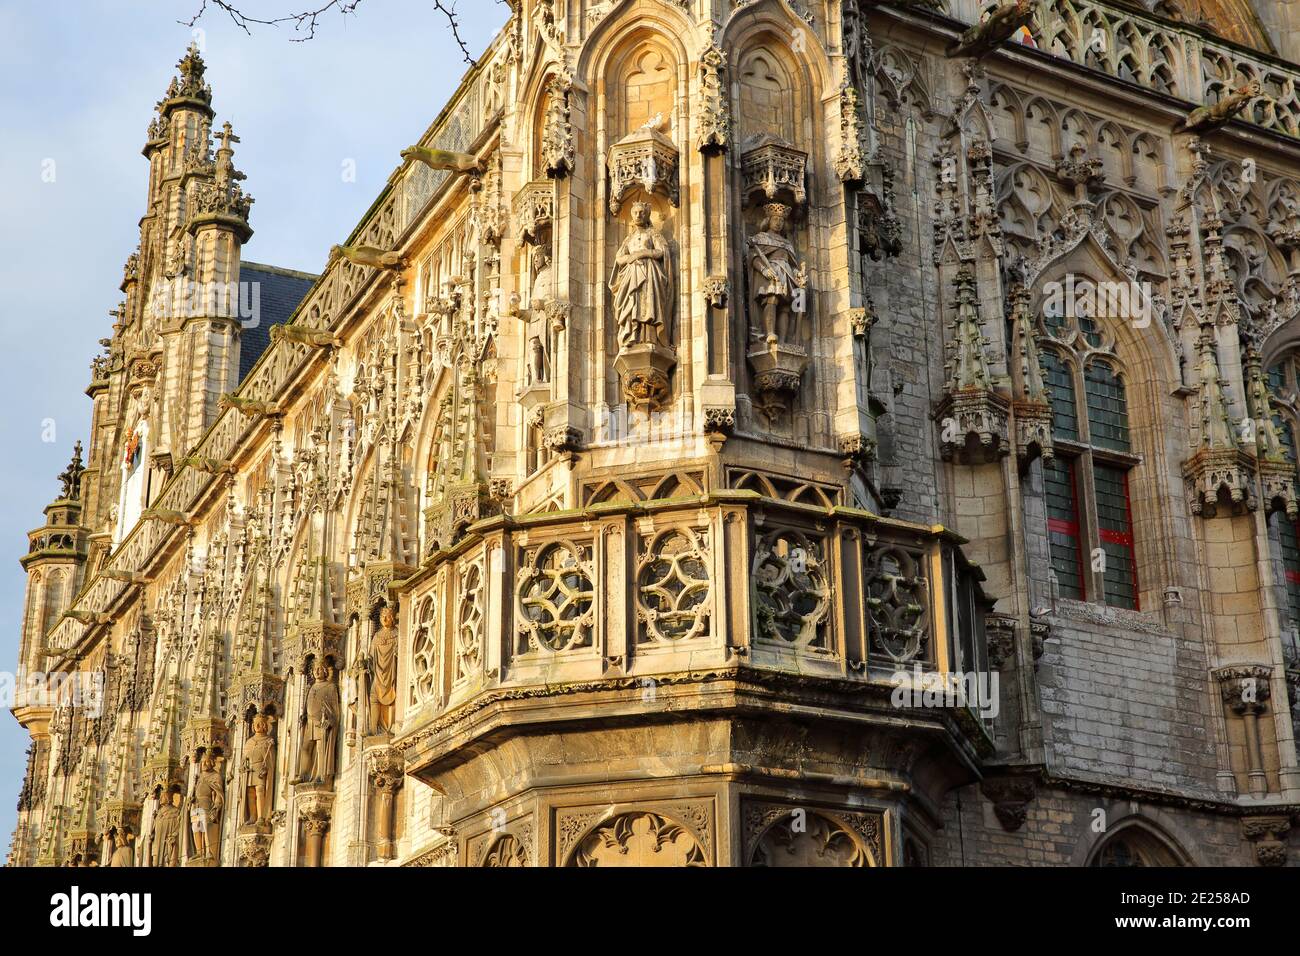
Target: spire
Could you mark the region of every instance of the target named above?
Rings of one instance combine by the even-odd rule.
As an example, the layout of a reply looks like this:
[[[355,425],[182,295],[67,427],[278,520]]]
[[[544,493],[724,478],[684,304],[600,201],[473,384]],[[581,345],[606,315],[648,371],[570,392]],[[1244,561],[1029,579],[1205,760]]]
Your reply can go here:
[[[1212,451],[1237,448],[1237,442],[1231,424],[1224,396],[1225,381],[1221,375],[1216,361],[1214,336],[1211,326],[1203,326],[1198,344],[1199,361],[1197,367],[1201,404],[1201,446]]]
[[[953,392],[990,387],[990,377],[984,355],[984,348],[990,343],[981,330],[974,274],[968,267],[963,267],[953,280],[956,291],[956,317],[949,326],[951,335],[948,390]]]

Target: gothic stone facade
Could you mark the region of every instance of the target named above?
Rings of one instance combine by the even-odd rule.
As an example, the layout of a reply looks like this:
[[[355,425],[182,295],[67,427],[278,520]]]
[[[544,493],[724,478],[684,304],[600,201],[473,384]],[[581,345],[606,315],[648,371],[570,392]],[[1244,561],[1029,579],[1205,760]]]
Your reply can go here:
[[[187,53],[148,130],[149,202],[110,337],[93,367],[88,462],[74,461],[23,562],[29,579],[20,662],[25,674],[102,675],[101,706],[26,689],[13,711],[33,740],[9,862],[18,865],[667,865],[1294,864],[1300,772],[1297,762],[1296,350],[1300,348],[1300,104],[1297,25],[1286,4],[1242,0],[889,3],[842,0],[513,0],[510,20],[318,278],[240,263],[251,211],[197,51]],[[252,280],[267,299],[255,326],[240,295],[209,295]]]

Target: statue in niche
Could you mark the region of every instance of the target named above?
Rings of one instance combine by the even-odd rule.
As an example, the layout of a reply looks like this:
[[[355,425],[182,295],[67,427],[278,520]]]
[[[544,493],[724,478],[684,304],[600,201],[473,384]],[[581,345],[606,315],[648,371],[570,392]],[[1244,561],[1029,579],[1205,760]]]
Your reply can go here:
[[[323,661],[317,661],[313,669],[314,682],[307,694],[303,720],[304,726],[299,748],[298,773],[295,783],[327,783],[333,780],[335,769],[335,747],[339,722],[340,700],[337,686],[333,679],[332,668]]]
[[[150,845],[149,864],[154,867],[175,867],[179,865],[182,818],[181,808],[182,796],[180,786],[173,785],[168,792],[161,796],[154,818]]]
[[[242,771],[242,784],[244,796],[244,824],[252,826],[266,826],[269,822],[274,785],[275,769],[275,741],[270,735],[272,717],[259,714],[252,718],[253,735],[245,744]]]
[[[216,757],[210,753],[205,753],[201,761],[193,792],[190,813],[190,822],[195,852],[199,858],[212,858],[219,853],[220,822],[224,803],[224,780]]]
[[[109,867],[134,867],[133,843],[135,838],[128,828],[113,829],[110,838],[111,853],[109,861]]]
[[[755,234],[748,238],[750,281],[753,297],[761,318],[761,330],[755,330],[756,336],[770,344],[794,344],[803,339],[802,317],[806,312],[806,292],[808,280],[805,265],[797,260],[793,244],[786,235],[791,209],[782,203],[769,203],[764,208],[764,215]]]
[[[674,301],[674,286],[670,250],[666,238],[651,225],[650,205],[638,201],[631,208],[632,229],[617,253],[614,271],[609,284],[613,296],[620,348],[624,349],[639,345],[654,345],[671,348]]]
[[[380,613],[381,626],[372,637],[370,648],[369,725],[371,734],[386,734],[391,732],[395,718],[398,635],[394,611],[389,607],[384,607]]]
[[[551,256],[546,249],[539,247],[533,251],[532,259],[534,272],[529,298],[530,309],[526,321],[527,346],[526,385],[531,386],[549,381],[549,375],[547,354],[545,309],[546,303],[554,298],[553,268]]]

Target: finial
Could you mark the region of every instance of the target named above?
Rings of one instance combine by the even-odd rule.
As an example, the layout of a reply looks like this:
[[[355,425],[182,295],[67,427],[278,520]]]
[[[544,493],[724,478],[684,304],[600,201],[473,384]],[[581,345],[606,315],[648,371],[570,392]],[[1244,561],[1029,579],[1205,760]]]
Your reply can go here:
[[[81,477],[85,469],[82,460],[82,443],[78,440],[74,446],[73,458],[67,468],[58,477],[63,486],[61,496],[62,500],[76,500],[80,498],[80,491]]]

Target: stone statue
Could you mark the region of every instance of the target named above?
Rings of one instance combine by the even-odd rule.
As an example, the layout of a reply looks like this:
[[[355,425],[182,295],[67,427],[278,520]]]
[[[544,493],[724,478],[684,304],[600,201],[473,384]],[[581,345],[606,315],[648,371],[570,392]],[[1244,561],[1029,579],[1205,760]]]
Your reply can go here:
[[[211,858],[219,854],[220,823],[224,804],[224,780],[215,757],[210,753],[204,755],[195,784],[190,812],[190,821],[196,855],[203,858]]]
[[[552,277],[553,273],[551,255],[544,249],[539,247],[533,251],[532,261],[534,272],[530,294],[531,309],[543,309],[545,301],[554,295]]]
[[[242,784],[244,796],[244,824],[262,826],[269,824],[275,776],[275,740],[270,735],[271,717],[259,714],[252,718],[253,736],[245,742],[242,770]]]
[[[394,723],[396,694],[398,633],[395,624],[395,615],[391,607],[384,607],[380,614],[381,626],[372,637],[370,648],[369,719],[370,732],[374,734],[384,734],[391,731]]]
[[[527,353],[527,362],[525,370],[525,384],[529,386],[549,381],[547,354],[545,310],[548,302],[553,300],[554,292],[552,260],[548,251],[539,247],[533,251],[533,277],[529,297],[530,309],[526,317]]]
[[[801,338],[799,316],[807,310],[804,300],[808,280],[804,264],[797,261],[793,244],[785,235],[791,208],[781,203],[771,203],[764,207],[764,216],[755,234],[748,239],[751,292],[761,318],[761,336],[768,343],[792,343]]]
[[[110,836],[111,845],[112,849],[109,862],[109,867],[134,867],[133,844],[136,836],[128,830],[122,829],[115,829]]]
[[[333,780],[335,769],[335,748],[339,724],[340,698],[331,667],[323,661],[318,661],[313,668],[314,682],[308,692],[303,719],[304,725],[299,747],[299,773],[294,783],[325,783]]]
[[[674,288],[670,249],[664,236],[651,225],[649,204],[638,202],[631,207],[632,229],[617,253],[614,271],[609,284],[613,296],[620,348],[646,344],[671,347]]]
[[[173,785],[169,792],[160,797],[159,806],[154,815],[153,828],[150,844],[149,864],[154,867],[178,867],[180,858],[181,812],[182,793],[179,786]]]

